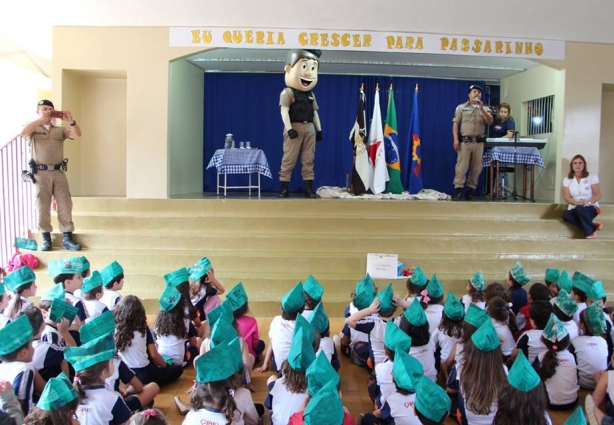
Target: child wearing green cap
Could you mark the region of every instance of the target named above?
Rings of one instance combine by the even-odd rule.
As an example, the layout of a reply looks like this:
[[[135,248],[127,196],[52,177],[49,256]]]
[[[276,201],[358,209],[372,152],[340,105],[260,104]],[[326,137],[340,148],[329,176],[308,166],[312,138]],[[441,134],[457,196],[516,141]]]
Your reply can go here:
[[[441,304],[444,296],[444,290],[443,286],[435,274],[434,274],[427,285],[426,289],[422,291],[420,300],[424,307],[429,325],[429,333],[432,334],[437,329],[441,322],[444,306]]]
[[[435,361],[435,344],[429,333],[429,324],[421,302],[416,298],[401,317],[399,323],[399,328],[411,338],[412,342],[409,353],[421,363],[423,367],[425,376],[434,381],[437,381],[437,371]]]
[[[311,316],[311,313],[321,301],[324,290],[322,286],[312,275],[308,275],[307,279],[305,281],[303,286],[305,302],[305,308],[302,313],[303,317],[307,319]]]
[[[4,311],[7,307],[9,303],[9,294],[5,290],[4,284],[0,281],[0,329],[4,328],[4,326],[10,322],[10,318],[4,314]]]
[[[407,305],[411,304],[415,298],[420,296],[421,292],[425,289],[429,281],[419,265],[415,265],[417,266],[410,268],[410,276],[406,282],[407,293],[405,299],[408,303]]]
[[[52,306],[55,299],[65,302],[65,293],[61,285],[56,285],[44,292],[39,302],[39,307],[43,316],[45,324],[40,337],[42,341],[62,350],[67,346],[74,346],[78,345],[70,330],[72,323],[67,318],[62,316],[58,322],[56,317],[52,321],[51,314]],[[75,316],[74,320],[78,320]]]
[[[253,316],[249,315],[249,303],[247,294],[244,289],[242,283],[239,283],[227,293],[226,299],[231,301],[231,305],[233,308],[233,314],[239,335],[243,338],[247,346],[249,353],[254,357],[254,361],[257,362],[264,350],[265,346],[264,341],[259,338],[258,322]]]
[[[49,379],[36,406],[32,407],[29,414],[25,419],[25,424],[29,425],[33,425],[37,424],[42,425],[73,425],[81,423],[76,418],[76,410],[80,404],[79,395],[66,375],[63,373],[56,377]]]
[[[101,301],[112,311],[121,299],[121,295],[117,292],[122,290],[124,285],[124,271],[122,266],[116,261],[115,260],[100,270],[101,275],[104,287],[104,292]]]
[[[530,322],[533,329],[523,332],[516,342],[516,347],[512,353],[512,359],[515,359],[519,351],[522,351],[528,359],[530,363],[533,363],[538,355],[546,350],[546,347],[542,341],[542,332],[547,324],[553,309],[552,305],[547,301],[532,302],[530,310]]]
[[[91,266],[89,260],[84,256],[80,256],[79,259],[81,266],[80,272],[83,279],[90,277],[91,273]]]
[[[594,304],[585,309],[580,315],[580,323],[579,325],[582,335],[575,338],[571,341],[570,352],[575,356],[578,366],[579,385],[584,389],[592,390],[596,387],[595,373],[606,370],[608,365],[608,349],[607,344],[603,336],[606,328],[606,323],[605,316],[598,305]]]
[[[501,342],[501,347],[505,360],[508,360],[516,346],[516,340],[515,335],[520,334],[516,325],[515,317],[512,313],[507,302],[502,297],[494,297],[489,300],[487,307],[487,310],[491,318],[493,324]]]
[[[512,310],[516,315],[521,308],[527,304],[527,293],[523,286],[527,284],[530,280],[523,266],[517,261],[507,274],[506,281],[509,287],[508,292],[508,297],[512,304]]]
[[[101,300],[104,294],[102,278],[98,271],[94,271],[91,275],[83,280],[83,285],[81,291],[81,295],[88,317],[88,321],[92,320],[104,312],[109,310],[106,304],[104,304]]]
[[[449,292],[444,307],[441,321],[438,327],[431,335],[433,342],[439,349],[439,358],[436,357],[436,367],[438,366],[445,382],[448,378],[448,370],[446,366],[446,361],[455,345],[462,340],[462,326],[465,313],[464,308],[460,301],[455,297],[451,290]]]
[[[558,281],[560,277],[560,270],[552,268],[547,268],[545,272],[544,283],[548,287],[550,294],[550,298],[555,298],[558,294],[559,290]]]
[[[203,321],[205,320],[209,311],[218,306],[221,302],[219,295],[223,294],[225,291],[223,284],[216,278],[215,273],[210,261],[207,257],[203,257],[189,269],[190,273],[189,278],[193,282],[190,286],[190,300],[194,307],[199,318]]]
[[[564,324],[569,334],[571,340],[579,336],[580,330],[577,323],[573,319],[574,314],[578,308],[577,304],[570,295],[567,290],[561,289],[554,300],[553,307],[553,312],[558,319]]]
[[[580,315],[583,310],[587,308],[588,294],[590,291],[592,286],[595,281],[588,276],[580,272],[576,271],[572,277],[572,286],[571,295],[578,305],[578,308],[574,314],[574,319],[579,326],[580,319]]]
[[[472,276],[468,279],[467,288],[467,294],[463,295],[461,299],[462,304],[465,306],[466,311],[469,305],[470,304],[474,304],[478,307],[484,309],[486,308],[486,305],[484,295],[484,291],[486,286],[485,282],[484,277],[481,271],[478,271]]]
[[[570,342],[570,337],[563,323],[552,314],[542,334],[542,340],[548,350],[539,354],[537,359],[539,363],[538,371],[540,376],[546,387],[548,400],[548,408],[552,410],[570,410],[574,408],[578,401],[578,392],[579,388],[578,381],[577,364],[575,359],[568,349]]]
[[[88,317],[84,304],[82,299],[74,295],[75,291],[81,290],[83,283],[83,279],[81,273],[82,264],[79,256],[71,258],[57,260],[49,263],[48,268],[48,272],[53,279],[55,284],[63,286],[65,293],[65,297],[72,305],[78,309],[77,316],[73,322],[74,326],[80,326]]]
[[[37,292],[36,277],[33,271],[27,266],[23,266],[4,277],[3,282],[7,289],[14,293],[13,297],[4,311],[10,320],[16,318],[19,312],[32,303],[28,298],[35,297]]]

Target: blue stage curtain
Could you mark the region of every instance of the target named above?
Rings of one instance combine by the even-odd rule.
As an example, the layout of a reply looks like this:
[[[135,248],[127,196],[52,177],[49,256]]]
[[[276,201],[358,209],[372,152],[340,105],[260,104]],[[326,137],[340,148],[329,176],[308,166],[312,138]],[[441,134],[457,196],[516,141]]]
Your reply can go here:
[[[316,147],[315,174],[314,186],[345,186],[347,173],[352,171],[353,151],[349,136],[356,118],[359,89],[364,82],[366,98],[367,130],[372,116],[375,87],[379,83],[382,117],[385,121],[389,86],[393,84],[397,114],[403,186],[408,189],[411,147],[408,135],[412,110],[415,85],[419,84],[419,103],[423,166],[422,171],[424,187],[448,193],[452,193],[456,153],[453,149],[452,120],[455,106],[467,100],[468,86],[476,83],[484,86],[484,82],[419,78],[337,75],[322,74],[314,91],[318,103],[324,138]],[[262,191],[278,191],[280,186],[278,178],[282,155],[283,127],[280,114],[279,96],[284,86],[284,74],[206,73],[204,93],[204,153],[203,164],[205,168],[216,150],[223,148],[225,133],[233,133],[236,147],[240,141],[250,141],[253,148],[264,149],[274,179],[262,178]],[[212,168],[204,173],[203,191],[216,191],[216,171]],[[291,179],[290,190],[294,192],[303,188],[299,158]],[[231,176],[228,184],[247,184],[247,175]]]

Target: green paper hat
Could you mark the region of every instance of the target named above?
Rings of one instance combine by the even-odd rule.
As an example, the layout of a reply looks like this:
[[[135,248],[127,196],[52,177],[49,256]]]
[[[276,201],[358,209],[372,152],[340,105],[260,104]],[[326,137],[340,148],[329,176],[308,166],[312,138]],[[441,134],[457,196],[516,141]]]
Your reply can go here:
[[[85,256],[81,256],[80,255],[79,260],[81,264],[80,273],[82,273],[89,269],[90,269],[91,266],[89,261]]]
[[[4,326],[4,328],[0,329],[0,341],[4,341],[0,346],[0,357],[14,352],[23,346],[31,340],[33,335],[33,329],[26,315],[23,315]]]
[[[588,325],[592,328],[594,335],[602,335],[606,330],[606,321],[605,314],[597,303],[595,303],[590,305],[587,309],[587,315]]]
[[[470,283],[473,288],[477,291],[483,291],[485,287],[485,283],[484,278],[482,271],[477,271],[470,279]]]
[[[329,327],[329,320],[327,315],[324,309],[322,302],[319,302],[309,318],[309,323],[314,327],[316,331],[320,334],[324,333]]]
[[[115,278],[124,273],[124,269],[122,267],[117,261],[113,261],[102,269],[100,271],[103,282],[105,286],[111,283]]]
[[[545,274],[545,281],[551,283],[558,283],[559,277],[560,277],[560,273],[558,269],[551,268],[547,268]]]
[[[500,346],[500,340],[493,325],[491,320],[486,320],[471,337],[472,341],[479,350],[483,352],[489,352],[495,349]]]
[[[71,258],[61,259],[48,262],[48,273],[53,279],[61,274],[80,274],[81,272],[82,265],[80,257],[73,257]]]
[[[16,270],[5,276],[3,281],[6,286],[10,291],[15,292],[21,287],[35,281],[36,277],[33,271],[27,266],[23,266]]]
[[[237,310],[247,303],[248,297],[241,282],[240,281],[237,285],[227,292],[226,296],[226,300],[231,308],[233,312]]]
[[[517,260],[514,265],[512,267],[510,271],[510,273],[512,277],[516,282],[522,286],[526,285],[530,280],[530,279],[527,275],[525,270],[521,263]]]
[[[395,355],[393,367],[393,375],[396,385],[405,390],[415,393],[416,391],[416,379],[423,374],[423,368],[419,361],[414,358],[404,351],[397,351]]]
[[[606,293],[602,283],[601,281],[595,281],[588,292],[587,295],[588,298],[594,300],[600,300],[605,297],[606,297]]]
[[[410,281],[415,285],[420,287],[423,288],[427,285],[427,279],[420,266],[416,265],[412,274],[410,277]]]
[[[76,389],[72,385],[67,376],[62,372],[56,377],[52,378],[47,382],[36,406],[40,409],[50,411],[58,409],[77,399],[79,395]]]
[[[393,298],[394,294],[391,283],[388,283],[381,292],[375,297],[380,299],[380,311],[390,311],[396,309],[396,306],[393,305]]]
[[[303,413],[303,421],[305,425],[337,425],[342,424],[344,416],[344,409],[337,389],[333,382],[329,382],[313,397],[309,401]]]
[[[555,299],[554,303],[562,312],[568,316],[573,316],[578,309],[578,305],[573,299],[570,295],[565,289],[561,289]]]
[[[165,312],[169,312],[176,307],[181,300],[181,294],[174,285],[167,285],[164,290],[160,297],[159,301],[159,305],[161,309]]]
[[[238,337],[237,332],[233,326],[231,322],[223,319],[217,321],[213,327],[211,332],[210,343],[212,347],[219,345],[223,343],[227,343]]]
[[[51,306],[49,312],[49,319],[57,323],[61,321],[62,317],[66,318],[70,322],[74,321],[74,317],[78,314],[78,308],[69,303],[63,298],[57,298],[52,300]],[[60,284],[55,286],[61,286]]]
[[[44,291],[41,297],[41,301],[53,301],[57,299],[65,300],[65,291],[62,284],[55,284],[54,286]]]
[[[189,277],[187,269],[183,267],[164,275],[164,280],[166,285],[177,286],[185,282],[189,282]]]
[[[313,325],[306,319],[301,315],[297,315],[295,322],[295,326],[293,332],[293,339],[297,339],[297,334],[300,329],[304,329],[305,335],[310,341],[312,345],[315,341],[315,329]]]
[[[573,286],[572,280],[567,271],[563,270],[561,273],[557,282],[557,286],[558,286],[560,290],[565,290],[569,293],[571,293]]]
[[[98,271],[94,271],[89,277],[83,280],[81,291],[82,293],[86,293],[103,285],[102,280],[102,276]]]
[[[228,345],[230,349],[230,354],[233,358],[232,360],[232,364],[235,364],[235,374],[244,368],[241,345],[239,337],[237,337],[228,342]]]
[[[438,385],[425,376],[419,379],[416,386],[415,409],[427,418],[435,422],[439,422],[443,418],[445,418],[450,411],[451,407],[451,403],[450,398],[446,392]]]
[[[355,288],[355,296],[353,302],[354,306],[359,310],[362,310],[370,306],[373,301],[375,297],[375,285],[372,280],[368,273],[365,277],[358,282]]]
[[[408,352],[411,347],[412,341],[411,337],[404,332],[391,320],[386,323],[386,326],[384,344],[388,349],[396,353],[398,349],[398,351]]]
[[[321,284],[310,274],[305,281],[303,288],[304,292],[306,292],[313,300],[317,302],[321,300],[324,290]]]
[[[552,313],[551,314],[547,323],[543,330],[542,335],[545,339],[551,342],[556,343],[560,341],[565,338],[569,334],[566,328],[562,322]]]
[[[586,275],[577,271],[575,271],[572,280],[572,287],[582,291],[586,294],[588,293],[591,287],[595,281],[593,279]]]
[[[195,281],[199,281],[212,267],[210,261],[207,257],[203,257],[196,263],[190,268],[189,279]]]
[[[71,363],[76,372],[78,372],[98,364],[112,359],[114,356],[115,345],[113,335],[107,334],[90,341],[78,347],[66,347],[64,350],[64,356],[67,362]]]
[[[315,353],[313,347],[313,341],[307,334],[308,331],[302,327],[293,335],[293,342],[289,352],[287,360],[289,365],[294,371],[305,372],[307,369],[315,359]]]
[[[200,383],[206,383],[224,380],[233,375],[237,369],[237,361],[235,353],[236,349],[234,345],[226,344],[220,344],[212,348],[201,356],[197,357],[194,363],[196,371],[196,381]]]
[[[1,281],[0,284],[0,296],[2,296],[5,292],[5,287],[3,283]]]
[[[310,396],[312,397],[320,391],[327,383],[331,382],[336,389],[340,380],[338,373],[333,368],[324,351],[320,351],[316,358],[309,366],[306,371],[307,388]]]
[[[90,321],[82,325],[79,331],[81,343],[84,344],[102,336],[115,333],[115,321],[113,313],[110,309],[106,311]]]
[[[516,389],[523,392],[528,392],[540,385],[541,379],[533,367],[529,362],[522,351],[520,349],[516,358],[511,368],[507,377],[509,384]]]
[[[444,291],[443,285],[440,282],[435,273],[433,275],[426,288],[428,296],[432,298],[439,298],[443,297]]]
[[[587,425],[586,418],[583,410],[581,406],[578,406],[569,418],[565,421],[563,425]]]
[[[218,306],[207,313],[207,320],[211,329],[215,325],[220,318],[222,318],[226,321],[232,323],[234,320],[234,316],[230,305],[226,300]]]
[[[465,315],[465,310],[462,304],[455,296],[452,291],[449,291],[446,301],[445,301],[443,313],[451,320],[458,321],[462,320]]]
[[[22,238],[16,237],[15,242],[15,246],[20,249],[24,249],[29,250],[36,251],[38,247],[37,241],[35,239],[27,238]]]
[[[409,323],[415,326],[421,326],[427,323],[427,317],[420,301],[417,296],[404,313],[405,318],[407,319]]]
[[[291,314],[297,312],[303,308],[305,303],[304,299],[302,282],[299,281],[289,292],[285,294],[281,301],[281,305],[284,311]]]
[[[471,303],[468,308],[465,315],[464,321],[475,327],[476,329],[482,327],[480,326],[490,318],[486,310],[484,310],[476,306],[475,304]]]

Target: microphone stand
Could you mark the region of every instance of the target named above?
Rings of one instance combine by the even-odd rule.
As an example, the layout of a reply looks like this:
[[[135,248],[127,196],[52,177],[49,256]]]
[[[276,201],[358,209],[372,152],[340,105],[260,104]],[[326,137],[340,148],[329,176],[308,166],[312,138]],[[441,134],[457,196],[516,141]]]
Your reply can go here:
[[[519,198],[523,200],[529,200],[529,198],[522,196],[517,193],[516,180],[517,182],[516,175],[516,168],[518,164],[517,160],[518,158],[518,131],[514,131],[514,174],[513,190],[510,196],[505,196],[501,199],[506,199],[511,196],[515,201]],[[530,201],[535,202],[534,199]]]

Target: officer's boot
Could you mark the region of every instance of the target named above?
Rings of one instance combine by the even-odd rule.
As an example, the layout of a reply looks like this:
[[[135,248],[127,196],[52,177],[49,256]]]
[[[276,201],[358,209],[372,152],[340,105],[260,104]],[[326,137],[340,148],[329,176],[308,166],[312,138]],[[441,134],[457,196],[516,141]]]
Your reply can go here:
[[[315,192],[313,190],[313,181],[311,180],[305,180],[305,197],[308,198],[316,198],[317,196]]]
[[[62,248],[64,249],[73,251],[77,251],[81,250],[81,245],[77,243],[73,240],[73,236],[72,232],[65,232],[63,233],[63,237]]]
[[[454,190],[454,194],[452,197],[452,201],[458,201],[462,200],[462,193],[463,189],[462,187],[460,188],[455,188]]]
[[[281,188],[280,192],[278,196],[280,198],[285,198],[289,197],[289,182],[286,182],[282,181],[281,184]]]
[[[469,187],[467,187],[466,195],[465,197],[467,201],[471,201],[473,198],[474,189]]]
[[[42,235],[41,251],[50,251],[52,248],[52,243],[51,236],[50,232],[43,232]]]

